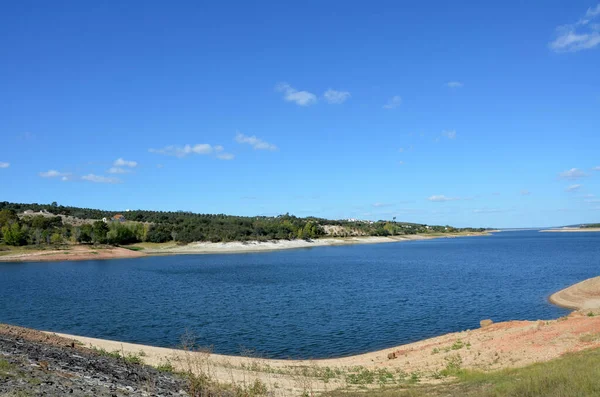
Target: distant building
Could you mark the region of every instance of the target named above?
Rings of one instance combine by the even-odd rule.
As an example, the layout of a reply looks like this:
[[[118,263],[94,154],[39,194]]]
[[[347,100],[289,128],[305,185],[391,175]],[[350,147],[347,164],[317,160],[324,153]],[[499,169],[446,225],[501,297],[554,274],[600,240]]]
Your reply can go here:
[[[117,221],[122,223],[123,222],[126,220],[124,216],[120,214],[117,214],[112,217],[113,222],[114,221]]]

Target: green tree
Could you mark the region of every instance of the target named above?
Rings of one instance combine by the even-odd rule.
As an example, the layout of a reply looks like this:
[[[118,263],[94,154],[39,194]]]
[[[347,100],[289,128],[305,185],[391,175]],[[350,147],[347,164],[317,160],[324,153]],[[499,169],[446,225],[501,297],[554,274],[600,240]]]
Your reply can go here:
[[[7,245],[18,246],[25,245],[27,242],[27,237],[26,233],[22,229],[18,222],[15,222],[10,225],[5,225],[2,229],[2,233],[4,240]]]
[[[0,228],[8,224],[12,224],[14,222],[18,222],[18,217],[16,211],[9,209],[4,209],[0,211]]]
[[[92,242],[93,228],[94,227],[90,224],[83,224],[79,229],[79,234],[77,240],[77,241],[81,243],[88,243]]]
[[[51,243],[51,244],[55,245],[62,244],[63,240],[63,236],[58,232],[56,232],[52,234],[50,239]]]
[[[109,231],[109,228],[107,224],[102,221],[97,221],[93,223],[92,228],[92,241],[95,243],[99,243],[101,244],[106,243],[107,239],[107,235]]]

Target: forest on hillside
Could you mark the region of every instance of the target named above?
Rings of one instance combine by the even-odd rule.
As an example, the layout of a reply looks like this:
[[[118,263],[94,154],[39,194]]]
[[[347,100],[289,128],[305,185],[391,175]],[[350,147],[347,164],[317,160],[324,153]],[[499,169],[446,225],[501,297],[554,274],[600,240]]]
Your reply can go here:
[[[313,239],[325,236],[327,227],[336,226],[334,235],[342,237],[348,235],[381,236],[390,236],[423,233],[448,233],[464,231],[481,231],[485,229],[465,228],[461,229],[448,226],[431,226],[420,224],[382,220],[376,222],[349,220],[331,220],[313,217],[301,218],[287,214],[273,217],[259,216],[253,217],[235,216],[220,214],[200,214],[180,211],[172,212],[137,210],[119,212],[59,205],[55,202],[50,204],[0,202],[0,239],[8,246],[73,243],[113,244],[117,245],[141,242],[152,242],[159,243],[172,241],[183,244],[198,241],[222,242],[255,240],[262,241],[288,239]],[[124,221],[112,220],[116,214],[123,214]]]

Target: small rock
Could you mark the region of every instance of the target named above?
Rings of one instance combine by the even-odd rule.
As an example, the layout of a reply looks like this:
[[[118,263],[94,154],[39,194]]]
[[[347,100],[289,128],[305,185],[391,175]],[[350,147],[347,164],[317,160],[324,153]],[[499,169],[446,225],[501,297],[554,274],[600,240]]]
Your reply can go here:
[[[490,319],[485,319],[480,321],[480,327],[483,328],[484,328],[493,324],[493,321]]]

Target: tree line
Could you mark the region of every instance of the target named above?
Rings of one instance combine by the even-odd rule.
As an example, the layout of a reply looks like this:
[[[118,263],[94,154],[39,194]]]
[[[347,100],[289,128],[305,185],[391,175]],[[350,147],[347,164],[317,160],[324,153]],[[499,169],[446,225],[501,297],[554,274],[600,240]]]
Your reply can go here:
[[[259,216],[255,217],[232,216],[221,214],[199,214],[181,211],[173,212],[134,210],[122,213],[126,216],[126,222],[110,221],[117,212],[94,209],[63,206],[56,204],[28,204],[0,202],[0,238],[8,245],[30,245],[72,243],[112,244],[116,245],[143,242],[162,243],[172,241],[183,244],[198,241],[222,242],[255,240],[260,241],[287,239],[314,239],[326,235],[324,225],[341,226],[343,230],[352,230],[354,234],[377,236],[385,236],[437,232],[480,231],[484,229],[459,229],[448,226],[430,226],[419,224],[390,221],[366,222],[362,221],[332,220],[312,217],[302,218],[287,214],[274,217]],[[78,222],[69,223],[74,217]],[[108,218],[108,222],[103,222],[101,218]],[[34,213],[24,215],[25,211]]]

